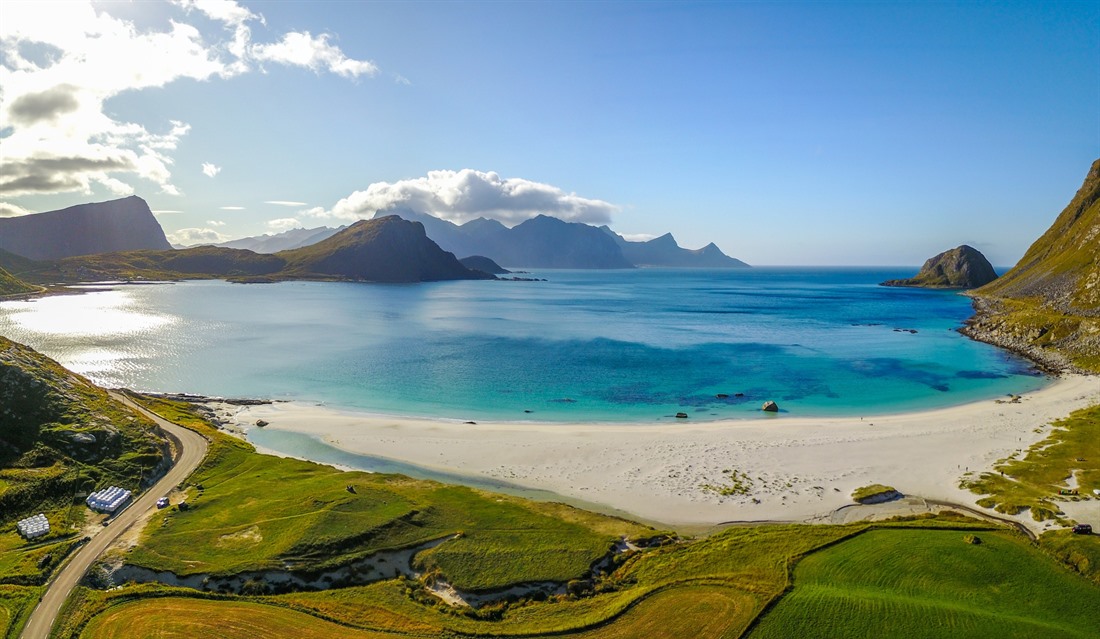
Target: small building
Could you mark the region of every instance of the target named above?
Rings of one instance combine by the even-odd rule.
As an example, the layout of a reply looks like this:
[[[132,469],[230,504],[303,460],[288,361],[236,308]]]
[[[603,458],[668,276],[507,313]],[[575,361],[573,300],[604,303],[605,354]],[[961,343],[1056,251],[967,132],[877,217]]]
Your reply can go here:
[[[100,512],[115,513],[122,504],[131,498],[131,491],[114,486],[91,493],[86,500],[87,505],[93,510]]]
[[[41,513],[21,520],[17,522],[17,528],[20,535],[24,536],[28,540],[43,536],[50,532],[50,526],[48,521],[44,514]]]

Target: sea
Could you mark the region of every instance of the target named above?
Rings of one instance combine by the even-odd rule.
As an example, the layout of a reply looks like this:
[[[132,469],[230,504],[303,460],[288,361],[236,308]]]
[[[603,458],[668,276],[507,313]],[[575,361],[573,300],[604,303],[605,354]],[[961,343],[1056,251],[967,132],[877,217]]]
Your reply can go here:
[[[859,416],[944,407],[1036,390],[1050,382],[1024,360],[1004,350],[970,340],[956,331],[971,313],[971,300],[954,292],[880,287],[881,280],[913,275],[914,268],[755,268],[745,269],[536,270],[522,276],[546,281],[460,281],[402,285],[340,282],[229,283],[221,281],[89,285],[79,294],[0,302],[0,335],[25,343],[101,385],[152,391],[307,402],[343,410],[455,420],[669,423],[677,420],[774,419],[786,416]],[[779,414],[765,414],[759,409],[765,400],[778,403]]]

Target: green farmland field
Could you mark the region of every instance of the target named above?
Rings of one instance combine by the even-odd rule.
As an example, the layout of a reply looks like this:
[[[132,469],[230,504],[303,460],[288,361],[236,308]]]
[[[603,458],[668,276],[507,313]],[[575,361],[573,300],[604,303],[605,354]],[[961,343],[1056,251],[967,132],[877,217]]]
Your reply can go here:
[[[980,545],[964,543],[962,532],[929,530],[874,530],[802,559],[794,571],[793,588],[762,620],[750,635],[754,639],[794,637],[845,637],[968,638],[1097,637],[1100,630],[1100,589],[1035,551],[1025,539],[1009,533],[982,532]]]

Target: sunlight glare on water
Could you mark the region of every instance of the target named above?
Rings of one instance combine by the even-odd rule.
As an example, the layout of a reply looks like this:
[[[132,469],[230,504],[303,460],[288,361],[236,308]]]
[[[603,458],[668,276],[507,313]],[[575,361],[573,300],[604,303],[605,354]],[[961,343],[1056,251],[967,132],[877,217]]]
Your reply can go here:
[[[48,335],[93,336],[107,337],[132,335],[167,326],[175,321],[174,317],[138,310],[128,291],[114,290],[91,295],[71,295],[53,296],[33,300],[5,303],[11,321],[23,329]]]

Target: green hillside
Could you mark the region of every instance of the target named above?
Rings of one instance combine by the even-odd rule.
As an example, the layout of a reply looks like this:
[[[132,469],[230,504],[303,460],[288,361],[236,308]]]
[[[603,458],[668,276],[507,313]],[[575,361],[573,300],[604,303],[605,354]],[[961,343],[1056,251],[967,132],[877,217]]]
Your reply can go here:
[[[1015,267],[993,282],[972,292],[978,313],[963,331],[973,337],[1019,351],[1051,367],[1100,372],[1100,160],[1095,160],[1081,188],[1045,234],[1035,241]]]
[[[8,636],[23,624],[41,594],[42,585],[67,554],[79,544],[87,511],[80,502],[83,493],[112,484],[136,490],[164,459],[167,445],[153,425],[110,398],[106,392],[28,348],[0,336],[0,637]],[[45,514],[52,528],[48,535],[31,541],[24,540],[16,530],[15,521],[39,513]]]
[[[424,227],[420,222],[410,222],[394,215],[357,222],[341,232],[310,246],[281,252],[276,254],[288,262],[281,275],[290,277],[355,279],[382,282],[412,282],[463,279],[492,279],[484,274],[466,268],[452,254],[445,251],[427,237]]]
[[[20,280],[1,267],[0,268],[0,297],[8,295],[14,295],[38,291],[38,288]]]

